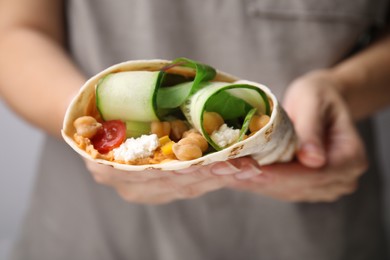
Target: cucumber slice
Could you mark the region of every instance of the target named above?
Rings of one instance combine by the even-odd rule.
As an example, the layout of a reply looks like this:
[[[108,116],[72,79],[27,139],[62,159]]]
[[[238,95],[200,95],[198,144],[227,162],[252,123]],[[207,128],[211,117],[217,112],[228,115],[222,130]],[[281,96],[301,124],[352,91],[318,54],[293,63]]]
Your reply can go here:
[[[104,120],[114,120],[118,119],[126,122],[127,121],[150,122],[158,119],[156,104],[156,88],[158,88],[162,72],[136,71],[129,71],[110,74],[105,77],[97,84],[96,91],[96,102],[98,110]]]
[[[206,132],[203,126],[203,114],[207,106],[207,102],[213,99],[214,96],[223,91],[224,91],[233,96],[241,99],[247,103],[252,107],[248,112],[244,121],[244,125],[240,128],[247,128],[248,120],[253,116],[256,111],[260,114],[270,114],[270,107],[267,96],[262,90],[255,86],[244,84],[233,84],[222,82],[209,82],[201,89],[189,98],[181,107],[182,111],[191,125],[193,125],[197,130],[201,132],[206,139],[213,148],[218,151],[223,149],[225,147],[219,147]],[[239,139],[242,139],[243,135],[242,132],[247,131],[243,129]]]
[[[126,124],[126,137],[128,138],[132,137],[136,138],[141,136],[144,135],[150,134],[151,130],[151,123],[147,122],[141,122],[131,121],[127,121]]]

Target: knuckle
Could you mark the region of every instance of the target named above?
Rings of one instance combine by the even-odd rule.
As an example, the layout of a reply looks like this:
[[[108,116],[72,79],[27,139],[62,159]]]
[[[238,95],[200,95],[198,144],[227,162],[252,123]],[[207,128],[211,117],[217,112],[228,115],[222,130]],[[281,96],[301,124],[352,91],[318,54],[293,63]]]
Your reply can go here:
[[[332,182],[334,178],[335,177],[331,174],[325,172],[317,174],[311,186],[314,188],[318,186],[326,185]]]
[[[225,187],[230,184],[233,183],[234,179],[234,177],[230,176],[232,178],[229,178],[229,176],[217,176],[214,178],[212,178],[205,181],[199,184],[197,188],[199,195],[202,195],[208,192],[214,191],[222,188]],[[223,178],[226,177],[228,178]]]
[[[162,177],[156,181],[156,185],[158,185],[161,189],[161,186],[164,190],[169,191],[176,191],[180,189],[181,187],[182,186],[178,183],[174,181],[173,181],[171,177]]]
[[[206,172],[198,171],[193,171],[195,172],[191,172],[190,174],[195,180],[200,181],[206,178],[209,174],[208,172],[204,173]]]
[[[169,177],[163,177],[158,180],[158,186],[163,187],[164,190],[171,192],[176,194],[177,198],[187,198],[191,196],[193,192],[192,189],[193,188],[189,186],[191,185],[184,185],[174,181]]]
[[[193,198],[198,196],[201,195],[199,191],[192,185],[188,185],[180,187],[177,191],[180,198]]]
[[[214,178],[215,185],[215,189],[221,188],[225,187],[230,184],[237,181],[233,176],[216,176],[218,177]]]

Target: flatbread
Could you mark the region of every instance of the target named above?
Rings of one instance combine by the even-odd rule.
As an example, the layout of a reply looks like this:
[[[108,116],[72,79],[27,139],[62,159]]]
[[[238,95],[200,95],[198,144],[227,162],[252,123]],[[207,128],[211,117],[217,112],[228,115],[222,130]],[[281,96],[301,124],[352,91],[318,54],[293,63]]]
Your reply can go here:
[[[79,117],[89,115],[97,115],[95,104],[95,89],[99,80],[108,74],[123,71],[157,71],[170,64],[172,61],[164,60],[135,60],[117,64],[108,68],[89,79],[81,88],[70,104],[66,112],[63,124],[62,135],[65,141],[78,153],[85,158],[102,164],[109,165],[120,170],[131,171],[141,171],[146,169],[175,170],[185,169],[194,165],[205,165],[220,161],[224,161],[238,157],[251,156],[261,165],[271,164],[277,162],[287,162],[293,159],[297,146],[297,138],[292,124],[287,115],[270,89],[261,84],[244,80],[240,80],[236,77],[220,71],[217,71],[216,81],[246,84],[256,86],[263,90],[267,95],[272,105],[272,111],[269,123],[260,130],[245,140],[236,143],[220,151],[207,154],[197,159],[186,161],[174,160],[158,164],[136,165],[124,164],[112,161],[101,159],[95,159],[88,153],[79,147],[73,138],[76,131],[72,123]],[[194,76],[195,71],[189,68],[179,67],[172,67],[168,72],[190,76]]]

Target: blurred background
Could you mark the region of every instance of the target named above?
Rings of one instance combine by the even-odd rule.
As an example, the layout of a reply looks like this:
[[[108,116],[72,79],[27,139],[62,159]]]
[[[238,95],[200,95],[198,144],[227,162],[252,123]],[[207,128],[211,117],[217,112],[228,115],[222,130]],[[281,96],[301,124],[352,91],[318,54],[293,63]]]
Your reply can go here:
[[[35,171],[39,157],[43,135],[40,131],[34,128],[16,116],[11,110],[7,108],[6,104],[0,98],[0,144],[1,150],[0,155],[0,163],[1,167],[0,174],[0,259],[5,259],[11,247],[12,243],[16,238],[24,213],[28,206],[29,195],[34,181]],[[387,206],[386,218],[388,234],[390,234],[390,141],[386,144],[381,136],[390,135],[390,108],[377,116],[376,123],[379,127],[377,132],[380,157],[382,161],[382,166],[385,171],[384,181],[386,186],[385,202]]]
[[[34,180],[35,172],[40,152],[41,143],[43,139],[43,134],[23,121],[7,108],[6,104],[0,99],[0,166],[1,164],[0,173],[0,259],[7,259],[6,256],[16,235],[24,213],[27,208],[29,195]]]

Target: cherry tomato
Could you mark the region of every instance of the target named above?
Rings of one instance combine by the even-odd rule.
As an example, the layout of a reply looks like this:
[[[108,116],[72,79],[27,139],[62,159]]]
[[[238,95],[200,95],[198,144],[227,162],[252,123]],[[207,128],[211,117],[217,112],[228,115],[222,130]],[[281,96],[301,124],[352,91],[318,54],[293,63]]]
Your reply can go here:
[[[124,141],[126,137],[126,125],[122,121],[118,120],[111,120],[102,123],[102,128],[100,128],[96,135],[90,140],[96,150],[103,154],[108,152],[115,148],[119,147]]]

